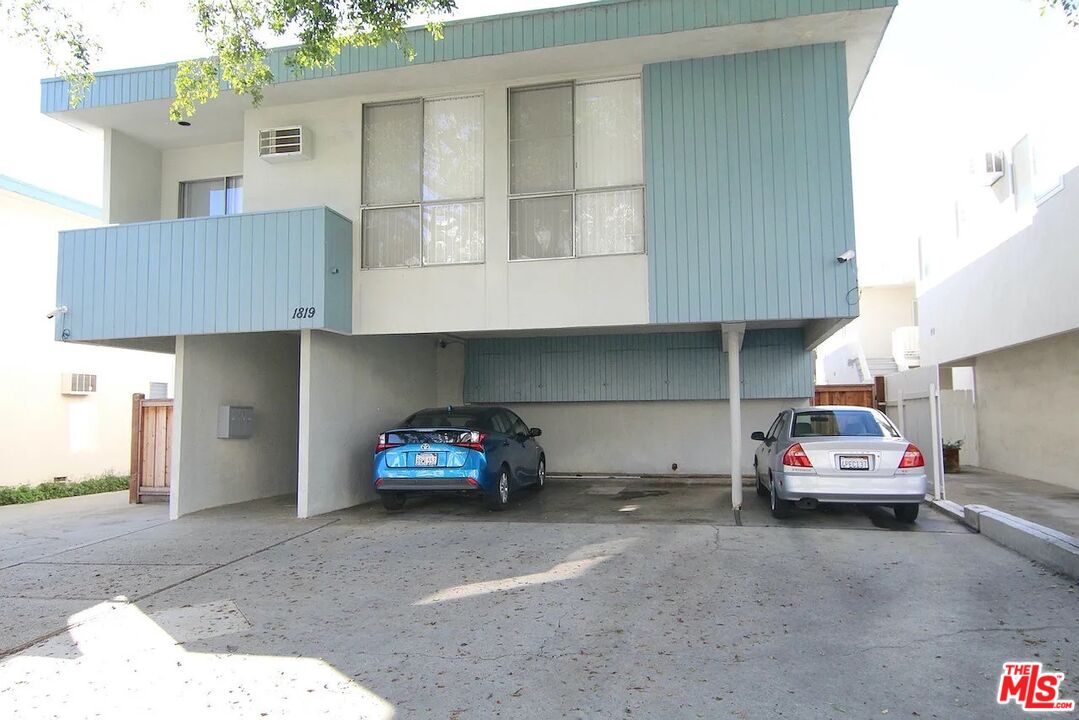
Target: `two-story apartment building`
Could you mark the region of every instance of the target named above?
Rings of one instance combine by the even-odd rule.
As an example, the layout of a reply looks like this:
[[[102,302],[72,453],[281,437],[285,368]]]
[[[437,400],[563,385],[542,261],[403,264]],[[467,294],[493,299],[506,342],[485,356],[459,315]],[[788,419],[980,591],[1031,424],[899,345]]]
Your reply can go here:
[[[415,59],[409,63],[395,47],[345,49],[332,69],[295,76],[283,66],[284,50],[271,57],[277,82],[259,108],[224,92],[183,127],[167,120],[175,65],[100,73],[83,104],[72,109],[62,80],[43,81],[41,110],[65,121],[105,130],[105,228],[61,233],[58,301],[70,308],[56,323],[57,339],[176,352],[176,395],[172,514],[293,491],[302,517],[369,499],[372,446],[379,431],[418,407],[465,402],[507,404],[542,430],[549,471],[740,475],[751,467],[749,431],[767,427],[779,409],[812,396],[812,347],[857,313],[854,269],[836,258],[854,246],[848,115],[895,5],[894,0],[620,0],[447,23],[441,42],[414,30]],[[249,439],[217,439],[219,406],[253,406],[255,430]]]

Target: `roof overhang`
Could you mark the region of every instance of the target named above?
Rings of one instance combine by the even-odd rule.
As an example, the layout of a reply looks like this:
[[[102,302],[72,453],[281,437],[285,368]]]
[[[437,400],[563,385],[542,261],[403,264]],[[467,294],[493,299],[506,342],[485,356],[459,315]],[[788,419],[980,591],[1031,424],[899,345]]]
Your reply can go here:
[[[653,63],[822,43],[846,42],[849,104],[853,107],[893,11],[895,0],[833,0],[828,5],[860,8],[728,24],[688,29],[646,33],[642,22],[636,35],[614,39],[582,40],[550,47],[496,52],[457,59],[444,59],[445,54],[462,53],[459,41],[441,52],[429,52],[410,64],[388,53],[400,54],[396,48],[356,49],[379,54],[382,67],[371,59],[366,70],[343,58],[337,69],[320,72],[324,76],[282,81],[266,90],[263,106],[277,106],[354,96],[376,96],[381,94],[445,92],[448,83],[456,87],[511,81],[524,83],[541,78],[590,76]],[[45,113],[75,126],[116,129],[157,148],[169,149],[237,141],[243,138],[243,116],[251,106],[249,100],[223,90],[220,97],[200,107],[190,127],[181,127],[167,120],[176,65],[107,72],[97,76],[102,87],[78,108],[68,109],[63,81],[45,80],[42,86],[42,108]],[[615,4],[603,3],[534,14],[538,28],[547,16],[601,10],[612,13]],[[458,29],[531,16],[524,14],[458,22]],[[447,43],[451,35],[449,23],[446,29]]]

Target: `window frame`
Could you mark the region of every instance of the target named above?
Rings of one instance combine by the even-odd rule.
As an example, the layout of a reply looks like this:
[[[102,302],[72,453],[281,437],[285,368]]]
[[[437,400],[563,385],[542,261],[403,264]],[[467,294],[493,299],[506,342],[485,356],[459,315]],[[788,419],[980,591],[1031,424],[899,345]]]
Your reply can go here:
[[[487,231],[486,200],[487,188],[486,155],[487,136],[486,127],[486,92],[480,90],[471,92],[428,95],[367,103],[362,104],[360,122],[361,145],[360,180],[360,235],[361,271],[398,270],[483,265],[487,263]],[[423,198],[423,179],[425,156],[425,111],[427,101],[479,98],[481,107],[480,116],[482,120],[483,140],[480,144],[480,166],[483,170],[482,185],[483,194],[479,197],[431,200],[426,202]],[[364,130],[365,114],[368,108],[418,103],[421,107],[419,143],[420,173],[420,186],[419,199],[414,203],[368,204],[364,199],[364,164],[367,156],[367,139]],[[423,216],[425,208],[443,205],[465,205],[478,202],[482,207],[484,232],[482,257],[478,260],[455,263],[426,263],[424,255]],[[420,261],[418,265],[391,265],[371,267],[366,264],[364,216],[368,210],[387,210],[417,207],[420,217],[419,222],[420,232],[418,239]]]
[[[644,201],[645,183],[643,103],[643,78],[641,73],[588,79],[576,79],[548,82],[537,84],[508,87],[506,93],[506,185],[507,193],[506,216],[508,224],[512,215],[512,206],[515,200],[570,196],[572,225],[571,254],[538,258],[512,258],[511,228],[507,225],[507,257],[509,263],[517,263],[586,258],[646,255],[648,248],[646,228],[646,205]],[[576,179],[577,161],[577,86],[628,80],[637,80],[642,102],[641,122],[642,132],[642,150],[640,160],[642,182],[638,185],[626,185],[585,188],[578,188]],[[570,87],[570,108],[573,131],[571,139],[571,161],[573,188],[568,190],[546,191],[527,193],[512,193],[512,110],[511,103],[513,93],[519,91],[538,90],[557,87]],[[578,195],[622,192],[639,190],[642,196],[641,219],[642,248],[638,251],[581,255],[578,251],[579,237],[577,215]]]
[[[228,184],[229,180],[238,178],[242,180],[244,176],[242,172],[236,174],[187,179],[178,181],[178,194],[177,219],[190,219],[220,217],[226,217],[232,215],[238,215],[243,213],[242,207],[238,212],[229,212],[228,193],[229,189]],[[186,194],[188,184],[212,182],[220,179],[223,184],[225,211],[222,215],[206,215],[188,216],[184,214]]]

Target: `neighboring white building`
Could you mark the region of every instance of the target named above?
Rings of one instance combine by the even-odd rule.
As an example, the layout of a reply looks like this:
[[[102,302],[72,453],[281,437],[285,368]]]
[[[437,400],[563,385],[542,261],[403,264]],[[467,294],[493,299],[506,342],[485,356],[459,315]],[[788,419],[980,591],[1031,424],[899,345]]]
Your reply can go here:
[[[919,366],[915,288],[914,282],[899,284],[861,287],[859,303],[859,316],[823,342],[816,350],[816,383],[821,384],[861,384],[873,382],[873,378]]]
[[[129,470],[132,393],[148,392],[150,382],[172,383],[173,356],[54,341],[54,323],[45,316],[56,304],[55,282],[57,275],[56,232],[98,223],[100,209],[0,175],[0,245],[5,261],[0,267],[0,305],[7,310],[7,341],[0,355],[0,485],[35,483],[61,477],[73,480],[110,471],[126,474]]]
[[[1054,115],[1059,131],[1019,137],[1006,144],[994,160],[993,174],[982,174],[980,164],[969,191],[956,203],[954,215],[922,238],[919,292],[920,338],[923,363],[941,364],[942,386],[948,388],[948,368],[973,367],[980,466],[1079,489],[1079,477],[1074,464],[1075,416],[1079,401],[1079,145],[1070,131],[1079,120],[1079,113]]]

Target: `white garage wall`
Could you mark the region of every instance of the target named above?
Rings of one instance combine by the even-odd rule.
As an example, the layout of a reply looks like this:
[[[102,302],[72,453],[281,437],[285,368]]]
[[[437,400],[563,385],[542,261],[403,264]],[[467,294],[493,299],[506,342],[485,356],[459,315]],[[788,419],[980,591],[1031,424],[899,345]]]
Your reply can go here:
[[[602,402],[517,404],[509,406],[529,425],[544,430],[539,440],[545,449],[549,471],[553,473],[606,473],[684,475],[729,473],[730,457],[729,404],[725,401],[649,401],[645,402]],[[752,474],[752,460],[758,443],[749,438],[754,430],[766,431],[783,408],[808,405],[808,399],[743,400],[742,404],[743,442],[743,473]],[[678,471],[670,469],[677,462]]]
[[[297,466],[299,338],[291,333],[246,334],[178,337],[176,341],[176,369],[171,507],[172,518],[206,508],[284,494],[296,491]],[[252,438],[226,440],[217,438],[217,418],[220,405],[252,406],[254,410],[254,430]]]
[[[318,331],[304,330],[301,339],[301,373],[298,516],[308,517],[375,499],[372,484],[372,457],[377,434],[416,410],[436,404],[436,339],[416,338],[344,336]]]
[[[979,462],[982,467],[1078,489],[1079,483],[1074,463],[1075,425],[1075,410],[1079,403],[1079,332],[1073,332],[1013,348],[978,356],[976,369]]]

